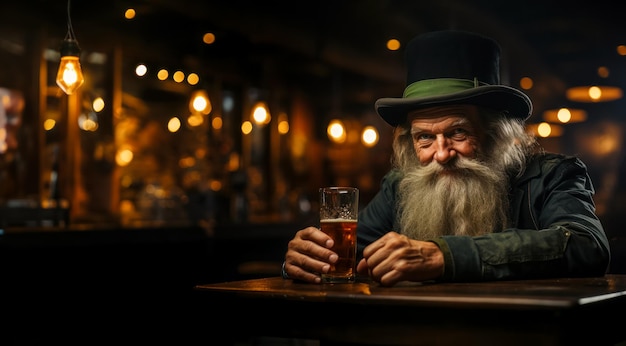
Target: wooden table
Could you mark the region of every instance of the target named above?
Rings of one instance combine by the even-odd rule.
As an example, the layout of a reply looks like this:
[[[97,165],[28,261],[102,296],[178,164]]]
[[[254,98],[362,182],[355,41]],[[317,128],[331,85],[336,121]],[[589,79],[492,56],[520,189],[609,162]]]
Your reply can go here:
[[[206,324],[207,339],[218,340],[223,344],[239,344],[256,336],[296,338],[319,340],[321,344],[440,345],[613,345],[626,339],[626,275],[608,275],[596,278],[570,278],[472,283],[405,283],[389,288],[362,279],[353,284],[317,285],[294,282],[277,277],[199,285],[194,288],[198,298],[198,313],[213,317],[211,324]]]

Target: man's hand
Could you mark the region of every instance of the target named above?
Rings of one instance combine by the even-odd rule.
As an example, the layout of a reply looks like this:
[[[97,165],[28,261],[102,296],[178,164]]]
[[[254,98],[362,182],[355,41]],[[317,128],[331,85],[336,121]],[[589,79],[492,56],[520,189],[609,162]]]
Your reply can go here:
[[[297,232],[293,239],[288,244],[288,249],[285,255],[284,271],[290,279],[298,280],[313,283],[321,283],[320,273],[325,273],[329,271],[332,263],[333,265],[338,259],[338,255],[329,249],[334,245],[333,240],[319,229],[315,227],[308,227]]]
[[[443,275],[444,265],[443,253],[435,243],[431,242],[414,240],[395,232],[389,232],[365,248],[363,252],[363,258],[357,266],[357,272],[364,275],[368,275],[375,281],[384,286],[392,286],[402,281],[426,281],[436,279]]]

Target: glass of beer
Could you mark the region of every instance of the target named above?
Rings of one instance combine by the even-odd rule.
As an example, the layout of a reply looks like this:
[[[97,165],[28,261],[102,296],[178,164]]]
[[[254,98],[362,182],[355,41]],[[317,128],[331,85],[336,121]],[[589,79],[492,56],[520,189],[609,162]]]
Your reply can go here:
[[[324,187],[319,189],[320,195],[320,222],[321,230],[330,236],[334,241],[334,246],[330,249],[338,254],[339,258],[337,262],[331,266],[329,272],[321,275],[322,283],[347,283],[354,282],[356,275],[356,249],[357,237],[356,233],[359,195],[359,189],[352,187]]]

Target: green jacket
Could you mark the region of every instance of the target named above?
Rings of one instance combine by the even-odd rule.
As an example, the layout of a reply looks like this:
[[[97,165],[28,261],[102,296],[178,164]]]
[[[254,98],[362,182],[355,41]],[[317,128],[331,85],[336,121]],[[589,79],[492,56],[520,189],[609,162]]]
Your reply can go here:
[[[510,198],[510,216],[514,227],[497,232],[478,236],[445,236],[430,240],[437,244],[444,253],[445,269],[442,281],[475,281],[551,277],[582,276],[601,276],[605,274],[610,260],[610,252],[608,240],[601,223],[595,213],[595,205],[593,199],[594,189],[585,165],[581,160],[575,157],[549,153],[535,156],[521,177],[513,180]],[[399,230],[396,214],[397,185],[401,178],[399,171],[390,171],[382,180],[381,189],[360,213],[358,223],[358,256],[362,257],[363,248],[391,230]]]

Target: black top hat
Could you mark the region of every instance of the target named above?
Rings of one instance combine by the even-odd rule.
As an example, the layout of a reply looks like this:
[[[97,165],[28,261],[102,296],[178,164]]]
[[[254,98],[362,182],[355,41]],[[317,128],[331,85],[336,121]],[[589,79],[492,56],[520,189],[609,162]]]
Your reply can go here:
[[[457,104],[472,104],[507,112],[508,116],[525,120],[532,114],[532,104],[528,96],[514,88],[500,84],[500,48],[497,42],[489,38],[473,33],[461,31],[437,31],[417,36],[409,42],[406,49],[407,75],[407,84],[402,98],[381,98],[376,101],[375,108],[379,115],[392,126],[396,126],[406,121],[408,112],[418,109],[435,106]]]

